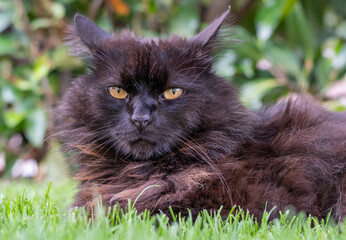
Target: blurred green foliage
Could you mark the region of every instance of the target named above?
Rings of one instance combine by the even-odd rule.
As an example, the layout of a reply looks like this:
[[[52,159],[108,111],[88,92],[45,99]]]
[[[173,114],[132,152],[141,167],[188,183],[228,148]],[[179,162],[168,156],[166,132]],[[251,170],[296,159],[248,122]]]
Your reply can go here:
[[[117,31],[124,28],[129,28],[137,34],[144,36],[168,36],[174,34],[189,37],[205,26],[207,21],[211,20],[227,8],[229,1],[215,0],[95,0],[91,1],[83,0],[0,0],[0,154],[0,172],[4,172],[5,167],[1,162],[2,157],[5,162],[8,176],[15,159],[32,157],[33,149],[43,151],[45,139],[52,126],[50,111],[72,78],[84,70],[83,66],[76,58],[69,57],[62,41],[64,31],[76,12],[89,16],[100,26],[108,31]],[[233,29],[234,38],[240,40],[232,49],[226,51],[218,57],[215,66],[217,73],[232,81],[241,87],[240,95],[244,103],[251,108],[258,108],[265,104],[270,103],[293,92],[312,95],[331,110],[340,111],[346,110],[346,5],[343,0],[289,0],[285,1],[269,0],[233,0],[232,5],[232,12],[236,20]]]
[[[278,97],[284,96],[291,92],[296,92],[302,94],[310,94],[321,101],[326,101],[327,106],[332,110],[345,110],[346,84],[343,93],[334,94],[331,88],[336,80],[346,81],[345,73],[346,67],[346,5],[339,1],[290,0],[284,1],[266,0],[258,3],[251,14],[245,16],[246,20],[239,25],[235,27],[235,36],[241,39],[242,43],[231,52],[234,56],[228,60],[233,67],[235,71],[223,74],[231,78],[242,86],[242,99],[249,107],[257,108],[266,103],[276,101]],[[337,101],[330,101],[330,98],[337,98],[343,95],[344,104]],[[222,68],[227,70],[227,65]]]

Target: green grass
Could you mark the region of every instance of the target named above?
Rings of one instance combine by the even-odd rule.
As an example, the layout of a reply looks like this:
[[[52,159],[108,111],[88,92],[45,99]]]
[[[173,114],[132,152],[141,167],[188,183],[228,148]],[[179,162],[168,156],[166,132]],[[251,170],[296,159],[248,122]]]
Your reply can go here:
[[[93,220],[88,219],[87,214],[81,209],[74,209],[68,208],[72,202],[76,184],[69,181],[62,183],[49,185],[49,183],[40,184],[27,182],[0,182],[0,239],[79,239],[137,239],[141,240],[150,239],[252,239],[346,239],[346,223],[340,223],[338,226],[330,220],[318,222],[315,218],[305,217],[301,214],[297,216],[292,216],[288,213],[283,214],[281,218],[271,222],[267,222],[268,214],[264,214],[261,226],[250,215],[235,208],[228,218],[223,220],[217,212],[212,214],[205,211],[195,221],[175,215],[174,221],[170,221],[165,215],[150,216],[149,211],[139,215],[132,206],[124,212],[118,209],[108,214],[97,214]],[[108,212],[100,206],[97,212]]]

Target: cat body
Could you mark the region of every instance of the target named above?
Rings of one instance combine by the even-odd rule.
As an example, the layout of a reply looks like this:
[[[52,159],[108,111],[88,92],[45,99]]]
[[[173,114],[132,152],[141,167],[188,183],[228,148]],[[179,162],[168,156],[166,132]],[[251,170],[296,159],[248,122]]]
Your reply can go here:
[[[75,25],[70,30],[69,41],[73,54],[82,57],[91,67],[90,72],[77,78],[62,100],[55,112],[57,136],[64,144],[65,150],[71,152],[71,162],[78,166],[77,178],[80,182],[75,205],[93,208],[101,198],[104,205],[109,206],[118,204],[125,209],[130,198],[140,212],[149,209],[154,213],[163,212],[169,215],[170,205],[174,212],[186,215],[188,208],[194,217],[203,209],[216,210],[223,206],[223,214],[227,215],[235,204],[260,219],[265,209],[276,207],[271,216],[273,219],[290,206],[323,219],[331,211],[336,220],[346,215],[346,114],[329,112],[301,97],[290,98],[260,112],[250,112],[238,100],[237,92],[232,85],[214,74],[212,67],[212,52],[219,43],[219,30],[228,13],[228,10],[208,27],[193,38],[185,39],[175,36],[165,40],[140,38],[126,31],[120,34],[110,35],[83,16],[76,14]]]

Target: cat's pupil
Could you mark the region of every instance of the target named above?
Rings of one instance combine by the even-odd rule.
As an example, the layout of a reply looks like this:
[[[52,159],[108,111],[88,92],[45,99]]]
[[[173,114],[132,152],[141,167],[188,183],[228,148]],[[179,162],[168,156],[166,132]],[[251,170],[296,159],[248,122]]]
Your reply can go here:
[[[119,94],[121,90],[120,88],[116,88],[116,90]]]
[[[175,89],[172,89],[172,94],[175,95],[176,91]]]

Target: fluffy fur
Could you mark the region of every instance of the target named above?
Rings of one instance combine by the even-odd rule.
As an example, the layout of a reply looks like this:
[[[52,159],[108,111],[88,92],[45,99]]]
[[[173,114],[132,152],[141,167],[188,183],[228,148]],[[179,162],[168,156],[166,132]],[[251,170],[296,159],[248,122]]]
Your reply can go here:
[[[137,200],[136,207],[140,212],[148,208],[154,213],[161,211],[168,214],[169,205],[176,212],[186,213],[189,208],[195,217],[202,209],[219,209],[222,205],[225,216],[235,204],[260,218],[265,208],[277,207],[270,217],[278,217],[280,212],[290,206],[323,219],[331,211],[336,220],[346,215],[346,113],[330,113],[310,101],[295,97],[258,112],[250,112],[239,101],[235,88],[228,82],[214,74],[212,67],[212,53],[219,42],[218,35],[221,25],[228,14],[228,10],[206,29],[191,39],[185,39],[175,36],[168,39],[150,39],[135,37],[131,32],[109,35],[86,18],[77,14],[68,38],[73,54],[85,59],[90,67],[89,73],[78,77],[65,94],[55,113],[57,136],[71,156],[71,162],[78,166],[77,178],[80,182],[80,189],[76,197],[75,205],[93,208],[101,196],[104,205],[119,205],[124,208],[130,199],[134,201],[144,189],[150,186]],[[138,110],[150,114],[150,120],[144,128],[139,129],[131,119]],[[183,96],[173,100],[164,99],[161,94],[169,87],[179,87],[184,89]],[[126,99],[115,99],[106,91],[109,86],[123,87],[129,94]]]

